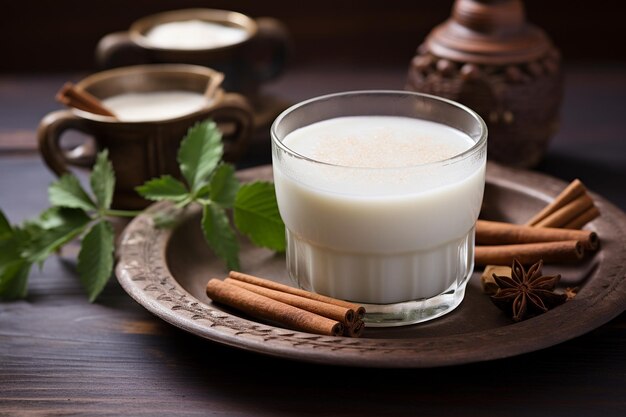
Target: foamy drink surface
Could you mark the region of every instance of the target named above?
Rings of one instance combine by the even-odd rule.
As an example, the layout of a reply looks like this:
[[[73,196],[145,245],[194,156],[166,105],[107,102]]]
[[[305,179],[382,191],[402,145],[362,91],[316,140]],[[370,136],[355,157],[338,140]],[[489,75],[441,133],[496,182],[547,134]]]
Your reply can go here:
[[[223,24],[198,20],[187,20],[160,24],[154,27],[147,32],[146,37],[151,45],[161,48],[189,50],[208,49],[216,48],[234,44],[241,42],[247,38],[248,34],[243,28],[227,26]]]
[[[157,92],[133,93],[127,93],[113,96],[103,100],[103,104],[113,112],[120,121],[127,121],[131,122],[165,120],[180,117],[194,112],[199,110],[207,104],[208,100],[204,95],[197,93],[185,91],[155,91]]]
[[[295,130],[286,136],[283,143],[293,151],[299,154],[318,161],[336,165],[373,168],[403,167],[445,160],[462,153],[473,145],[473,141],[461,131],[438,123],[405,117],[387,116],[353,116],[330,119]]]

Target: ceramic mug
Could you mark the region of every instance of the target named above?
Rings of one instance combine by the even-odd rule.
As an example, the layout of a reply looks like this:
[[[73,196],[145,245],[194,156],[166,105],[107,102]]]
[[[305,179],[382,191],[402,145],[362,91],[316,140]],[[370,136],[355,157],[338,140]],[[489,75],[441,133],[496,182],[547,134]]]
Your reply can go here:
[[[254,19],[246,15],[232,11],[202,8],[177,10],[146,16],[132,23],[128,31],[112,33],[101,39],[96,50],[96,62],[103,69],[129,65],[156,63],[182,63],[206,66],[223,72],[225,76],[224,86],[228,91],[239,92],[252,95],[257,91],[260,84],[277,76],[282,72],[290,46],[290,38],[284,25],[276,19],[266,17]],[[156,43],[149,37],[149,32],[157,26],[174,22],[205,22],[244,32],[243,36],[232,43],[210,46],[180,47]]]
[[[91,166],[95,159],[95,151],[86,157],[78,152],[63,150],[60,139],[67,130],[76,130],[92,137],[96,149],[107,149],[116,174],[116,184],[113,202],[114,208],[137,209],[146,207],[149,203],[136,193],[135,187],[150,179],[166,174],[180,177],[177,159],[177,153],[181,140],[193,124],[211,117],[222,131],[225,149],[224,160],[236,161],[244,151],[252,131],[252,111],[246,98],[236,93],[227,93],[219,86],[209,93],[208,88],[214,85],[211,81],[222,77],[221,73],[203,66],[162,64],[126,67],[96,73],[76,83],[76,88],[84,90],[101,100],[122,94],[173,91],[210,94],[200,107],[180,116],[155,120],[125,121],[72,108],[53,112],[45,116],[40,123],[38,131],[39,150],[45,163],[58,176],[68,172],[72,166]]]

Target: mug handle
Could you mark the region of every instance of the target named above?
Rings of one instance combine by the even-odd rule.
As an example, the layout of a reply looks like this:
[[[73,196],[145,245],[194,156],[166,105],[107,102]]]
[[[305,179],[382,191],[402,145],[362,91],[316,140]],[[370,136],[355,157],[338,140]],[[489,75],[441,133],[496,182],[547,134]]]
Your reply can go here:
[[[96,63],[99,68],[108,69],[123,66],[145,64],[149,63],[148,56],[142,48],[131,40],[130,35],[128,31],[111,33],[101,38],[97,45],[95,52]]]
[[[246,149],[250,140],[253,128],[253,111],[247,99],[242,95],[235,93],[226,93],[215,107],[208,111],[206,117],[211,118],[218,126],[222,132],[223,136],[224,150],[224,159],[229,162],[235,162],[242,156]]]
[[[91,151],[86,150],[89,146],[84,144],[71,151],[64,151],[60,145],[60,140],[64,132],[71,129],[77,130],[88,135],[92,135],[88,126],[87,121],[78,117],[68,110],[63,110],[49,113],[40,123],[37,134],[39,150],[46,164],[58,177],[65,173],[69,172],[68,165],[81,166],[92,166],[95,156],[95,150]]]
[[[252,61],[255,62],[257,81],[262,82],[275,78],[283,71],[286,63],[291,53],[292,47],[291,37],[287,28],[282,22],[274,18],[268,17],[262,17],[255,19],[258,29],[257,34],[253,39],[250,50],[252,57]]]

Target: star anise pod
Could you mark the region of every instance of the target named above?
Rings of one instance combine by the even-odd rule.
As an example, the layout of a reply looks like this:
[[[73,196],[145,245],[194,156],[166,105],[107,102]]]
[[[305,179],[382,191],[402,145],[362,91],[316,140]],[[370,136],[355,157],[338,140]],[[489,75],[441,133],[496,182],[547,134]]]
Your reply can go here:
[[[532,265],[527,272],[518,260],[514,259],[511,273],[511,277],[492,274],[499,288],[491,298],[495,305],[511,316],[514,321],[519,321],[545,312],[552,308],[565,302],[568,297],[564,294],[557,294],[553,291],[562,276],[558,275],[543,276],[541,271],[543,264],[542,260]]]

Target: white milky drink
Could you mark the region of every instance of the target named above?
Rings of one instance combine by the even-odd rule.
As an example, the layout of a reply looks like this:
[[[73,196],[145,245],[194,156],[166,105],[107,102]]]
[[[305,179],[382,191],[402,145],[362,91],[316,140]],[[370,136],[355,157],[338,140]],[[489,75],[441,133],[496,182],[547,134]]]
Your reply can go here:
[[[112,111],[120,121],[133,122],[164,120],[185,116],[201,109],[207,105],[210,100],[202,94],[188,91],[174,91],[135,92],[133,93],[126,93],[110,97],[102,101],[103,105]]]
[[[196,19],[164,23],[157,25],[148,31],[145,35],[149,43],[153,46],[166,49],[195,50],[216,48],[236,44],[245,40],[248,36],[248,32],[243,28],[230,26],[215,22],[210,22]]]
[[[281,215],[286,225],[288,241],[287,262],[290,273],[301,286],[322,294],[362,303],[389,304],[430,298],[456,287],[468,277],[473,267],[474,225],[480,211],[485,179],[485,155],[483,151],[475,162],[462,157],[476,142],[468,134],[443,124],[410,117],[369,115],[329,118],[290,131],[281,141],[287,153],[275,149],[273,165],[277,197]]]

